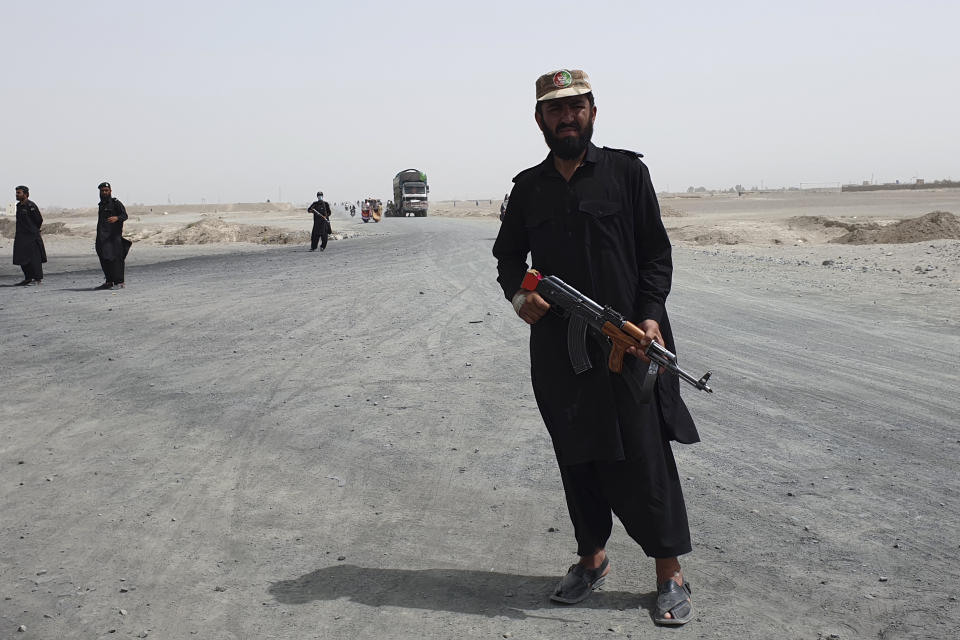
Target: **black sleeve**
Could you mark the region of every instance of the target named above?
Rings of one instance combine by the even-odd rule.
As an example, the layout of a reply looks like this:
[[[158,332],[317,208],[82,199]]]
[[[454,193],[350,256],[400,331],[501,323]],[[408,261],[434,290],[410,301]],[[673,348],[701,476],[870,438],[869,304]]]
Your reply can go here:
[[[511,300],[514,295],[521,287],[521,283],[528,268],[527,257],[529,253],[529,242],[525,226],[524,198],[514,195],[519,191],[523,191],[519,185],[515,185],[509,198],[506,211],[496,240],[493,247],[493,255],[497,259],[498,281],[507,300]]]
[[[128,216],[123,203],[116,199],[114,199],[115,208],[115,212],[118,217],[118,222],[123,222],[127,220]]]
[[[30,216],[34,225],[35,225],[37,231],[39,231],[43,223],[43,219],[39,208],[33,205],[30,210]]]
[[[637,218],[635,229],[638,270],[638,282],[634,312],[634,318],[638,321],[652,319],[662,323],[666,299],[671,289],[672,275],[672,262],[670,241],[662,222],[658,201],[646,166],[640,162],[641,168],[638,193]]]

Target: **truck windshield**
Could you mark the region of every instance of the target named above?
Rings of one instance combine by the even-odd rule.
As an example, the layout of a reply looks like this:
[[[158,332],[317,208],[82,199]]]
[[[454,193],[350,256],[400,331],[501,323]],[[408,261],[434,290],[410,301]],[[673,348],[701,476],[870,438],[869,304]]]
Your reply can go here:
[[[421,184],[415,184],[411,185],[404,185],[404,194],[417,194],[421,195],[426,193],[426,186]]]

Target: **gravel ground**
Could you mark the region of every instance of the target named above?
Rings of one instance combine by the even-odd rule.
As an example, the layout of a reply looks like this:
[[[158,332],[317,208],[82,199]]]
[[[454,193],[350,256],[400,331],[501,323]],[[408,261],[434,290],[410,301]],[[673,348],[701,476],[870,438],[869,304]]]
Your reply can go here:
[[[530,390],[525,327],[499,293],[491,251],[497,220],[429,218],[359,225],[362,236],[333,242],[324,254],[293,245],[134,246],[124,291],[89,292],[102,278],[84,238],[48,239],[51,261],[42,287],[0,289],[0,385],[0,638],[512,638],[655,637],[714,638],[955,638],[960,627],[958,540],[960,525],[960,445],[958,244],[676,247],[674,291],[669,302],[683,365],[695,372],[713,369],[713,396],[684,391],[704,442],[675,448],[686,492],[695,549],[683,562],[694,589],[695,620],[679,630],[652,625],[653,567],[617,524],[609,546],[614,571],[603,588],[577,607],[553,606],[545,596],[573,559],[575,548],[553,455]],[[14,283],[20,270],[6,263],[0,277]]]

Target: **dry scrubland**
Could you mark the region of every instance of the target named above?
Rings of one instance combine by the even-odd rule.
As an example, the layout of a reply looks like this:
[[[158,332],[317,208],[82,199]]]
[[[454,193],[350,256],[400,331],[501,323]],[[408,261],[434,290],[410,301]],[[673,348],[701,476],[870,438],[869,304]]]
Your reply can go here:
[[[960,637],[960,568],[956,562],[960,524],[960,373],[960,241],[957,234],[960,189],[900,193],[787,193],[661,198],[674,249],[675,281],[669,304],[682,362],[696,373],[712,367],[714,396],[683,391],[704,439],[698,446],[675,446],[695,542],[684,569],[694,588],[695,620],[682,629],[658,629],[651,624],[652,567],[617,524],[608,547],[614,568],[605,586],[578,607],[556,607],[545,598],[575,551],[554,459],[529,387],[526,329],[499,292],[491,252],[500,201],[433,202],[430,217],[365,224],[334,208],[334,240],[324,254],[306,251],[311,216],[287,204],[131,208],[127,234],[134,239],[124,291],[90,292],[102,279],[93,250],[94,211],[44,212],[48,262],[42,287],[0,287],[0,638],[527,638],[950,639]],[[0,255],[10,255],[10,221],[0,218]],[[21,272],[6,259],[0,277],[13,284]]]

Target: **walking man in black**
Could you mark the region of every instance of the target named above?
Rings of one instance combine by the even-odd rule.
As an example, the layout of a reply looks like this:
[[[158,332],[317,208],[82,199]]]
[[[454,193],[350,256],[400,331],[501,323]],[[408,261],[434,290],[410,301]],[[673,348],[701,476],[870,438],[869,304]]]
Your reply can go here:
[[[122,232],[123,224],[128,218],[124,205],[117,199],[112,196],[112,188],[109,182],[103,182],[98,185],[100,193],[97,230],[95,246],[105,278],[104,283],[94,289],[100,290],[111,289],[115,287],[123,288],[125,284],[124,272],[125,258],[131,244],[128,240],[122,239]]]
[[[625,377],[608,370],[605,338],[589,334],[587,348],[593,367],[577,375],[568,356],[566,318],[552,311],[541,295],[521,289],[529,253],[533,267],[545,275],[555,275],[599,303],[622,312],[645,332],[644,347],[654,340],[677,353],[664,304],[673,279],[671,250],[647,167],[636,153],[594,146],[591,141],[597,110],[587,74],[577,70],[560,70],[543,75],[536,83],[535,119],[551,151],[543,162],[517,175],[493,253],[498,262],[499,284],[521,318],[531,326],[530,347],[532,381],[537,403],[553,442],[580,557],[560,582],[550,599],[564,603],[579,603],[603,582],[611,566],[604,550],[612,529],[611,513],[616,514],[631,537],[655,560],[658,595],[654,621],[666,625],[684,624],[693,617],[689,585],[684,579],[677,556],[692,551],[687,516],[670,440],[691,444],[700,438],[679,393],[679,378],[666,372],[659,375],[650,404],[638,404]],[[632,347],[624,367],[636,368],[646,357]]]
[[[329,220],[331,213],[331,209],[329,203],[323,200],[323,192],[317,192],[317,200],[308,209],[313,215],[313,225],[311,237],[311,251],[315,251],[321,238],[320,251],[324,251],[328,242],[328,237],[331,230],[331,226]]]
[[[40,230],[43,220],[37,205],[29,199],[29,191],[28,187],[22,185],[15,187],[15,196],[17,201],[16,210],[15,236],[13,247],[13,264],[21,266],[25,278],[15,286],[22,286],[39,285],[43,278],[42,263],[47,261],[45,249]]]

